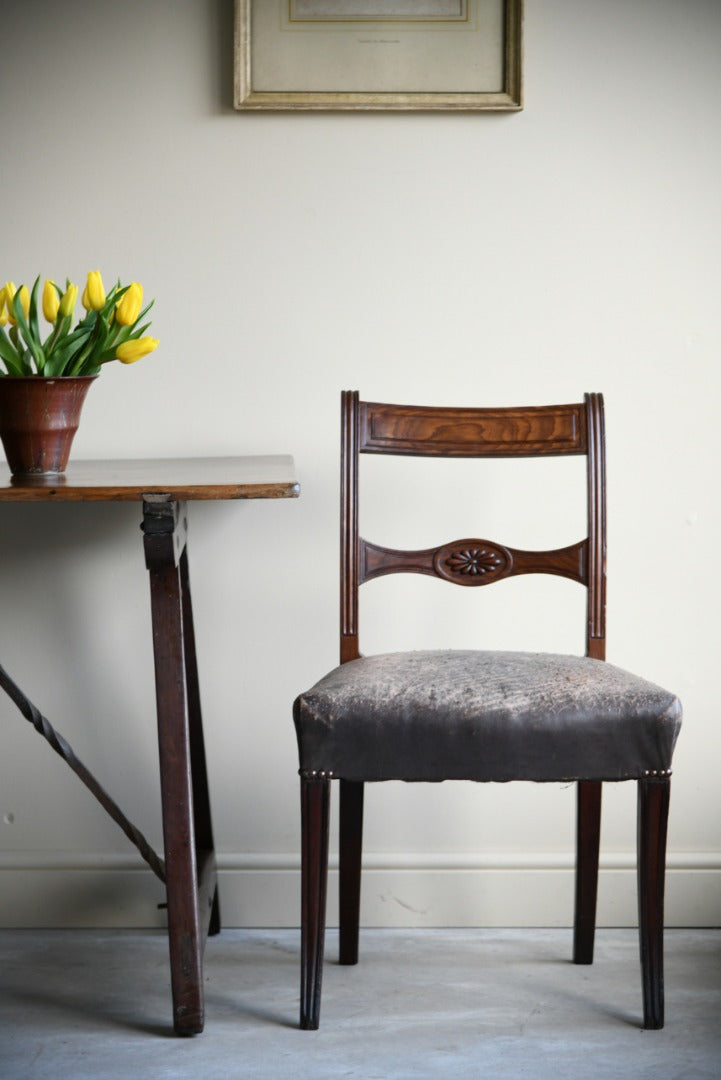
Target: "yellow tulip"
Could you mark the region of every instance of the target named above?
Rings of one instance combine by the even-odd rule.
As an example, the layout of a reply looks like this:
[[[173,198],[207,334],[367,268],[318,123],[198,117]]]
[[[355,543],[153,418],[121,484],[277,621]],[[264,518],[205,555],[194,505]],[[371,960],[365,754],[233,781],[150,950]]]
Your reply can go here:
[[[8,318],[8,314],[6,309],[5,288],[3,287],[0,291],[0,326],[6,325]]]
[[[13,305],[17,291],[13,282],[6,282],[3,292],[5,302],[7,309],[7,318],[13,326],[17,326]],[[30,304],[30,296],[26,285],[21,285],[19,292],[20,301],[26,321],[28,317]]]
[[[54,323],[58,315],[59,301],[57,290],[53,281],[49,279],[45,281],[43,290],[42,305],[43,315],[48,322]]]
[[[7,281],[3,291],[5,302],[7,309],[7,317],[13,326],[17,324],[13,313],[12,306],[13,301],[16,291],[16,287],[13,282]]]
[[[99,271],[92,271],[88,273],[87,283],[82,298],[82,303],[87,311],[93,310],[97,311],[102,309],[106,301],[106,297],[102,281],[101,275]]]
[[[132,282],[116,306],[115,315],[116,322],[124,326],[131,326],[138,318],[142,307],[143,293],[142,286],[136,282]]]
[[[78,293],[78,285],[70,284],[59,302],[59,313],[62,318],[72,316],[76,302]]]
[[[117,346],[116,351],[116,358],[121,362],[125,364],[130,364],[135,362],[156,349],[160,340],[148,336],[144,336],[133,340],[127,341]]]

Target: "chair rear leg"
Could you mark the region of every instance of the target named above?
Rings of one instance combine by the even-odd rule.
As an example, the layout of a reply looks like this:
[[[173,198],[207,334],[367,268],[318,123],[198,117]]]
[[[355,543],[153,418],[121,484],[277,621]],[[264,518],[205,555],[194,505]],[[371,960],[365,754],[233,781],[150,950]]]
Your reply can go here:
[[[638,781],[638,879],[639,935],[643,993],[644,1029],[661,1029],[664,1025],[664,997],[663,952],[665,865],[668,813],[670,797],[670,780],[666,777],[655,777]]]
[[[358,962],[362,846],[364,787],[363,782],[340,781],[339,851],[339,964],[352,965]]]
[[[302,893],[301,932],[301,991],[300,1026],[304,1029],[318,1029],[319,1023],[324,950],[327,882],[330,794],[330,781],[324,774],[301,774],[301,814],[302,848],[301,885]]]
[[[221,920],[219,898],[218,888],[216,887],[213,898],[210,918],[208,932],[208,936],[214,936],[219,934],[221,930]]]
[[[579,781],[577,787],[577,845],[573,961],[577,964],[592,964],[593,958],[596,917],[600,832],[602,783],[598,781]]]

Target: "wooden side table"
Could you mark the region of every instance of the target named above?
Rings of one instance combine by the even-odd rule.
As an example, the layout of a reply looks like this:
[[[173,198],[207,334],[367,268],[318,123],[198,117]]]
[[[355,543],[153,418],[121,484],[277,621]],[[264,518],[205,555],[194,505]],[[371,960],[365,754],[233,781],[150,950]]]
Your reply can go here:
[[[208,789],[188,567],[187,536],[187,501],[201,500],[293,498],[300,494],[291,456],[250,456],[200,459],[89,461],[72,463],[62,477],[12,478],[4,465],[0,467],[0,502],[69,502],[142,501],[142,525],[146,565],[149,572],[155,673],[164,846],[164,862],[78,759],[70,747],[1,667],[0,683],[26,717],[68,763],[125,832],[166,886],[174,1029],[182,1035],[201,1033],[204,1023],[202,960],[206,937],[220,930],[216,864]]]

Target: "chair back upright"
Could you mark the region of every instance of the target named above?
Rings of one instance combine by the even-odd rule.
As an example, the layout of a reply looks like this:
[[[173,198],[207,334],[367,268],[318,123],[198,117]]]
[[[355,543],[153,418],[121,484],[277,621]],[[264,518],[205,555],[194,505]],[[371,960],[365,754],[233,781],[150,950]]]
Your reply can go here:
[[[602,394],[587,393],[582,403],[549,406],[482,408],[410,406],[361,401],[357,391],[342,392],[341,505],[341,564],[340,663],[359,658],[358,593],[360,585],[377,577],[398,572],[427,574],[463,586],[484,586],[515,575],[541,573],[564,576],[587,588],[586,656],[605,660],[606,542],[604,416]],[[440,547],[415,551],[394,549],[373,544],[359,535],[358,512],[359,457],[360,453],[461,458],[507,458],[576,455],[586,456],[587,537],[567,547],[543,551],[518,550],[487,539],[467,538],[446,542]]]

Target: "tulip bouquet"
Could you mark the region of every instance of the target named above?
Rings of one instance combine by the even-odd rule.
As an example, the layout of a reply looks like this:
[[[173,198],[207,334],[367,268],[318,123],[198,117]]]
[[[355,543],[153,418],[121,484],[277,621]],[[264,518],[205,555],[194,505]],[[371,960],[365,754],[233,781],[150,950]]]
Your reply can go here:
[[[42,376],[48,378],[97,375],[105,363],[116,359],[125,364],[130,364],[153,351],[159,340],[144,335],[150,324],[140,325],[153,302],[143,307],[143,288],[137,281],[123,287],[119,281],[106,295],[99,271],[90,271],[81,301],[86,313],[71,330],[79,287],[67,280],[64,291],[51,280],[45,280],[40,301],[40,276],[36,280],[30,292],[24,284],[18,289],[9,281],[0,291],[0,377]],[[51,329],[45,337],[40,332],[38,306]]]

